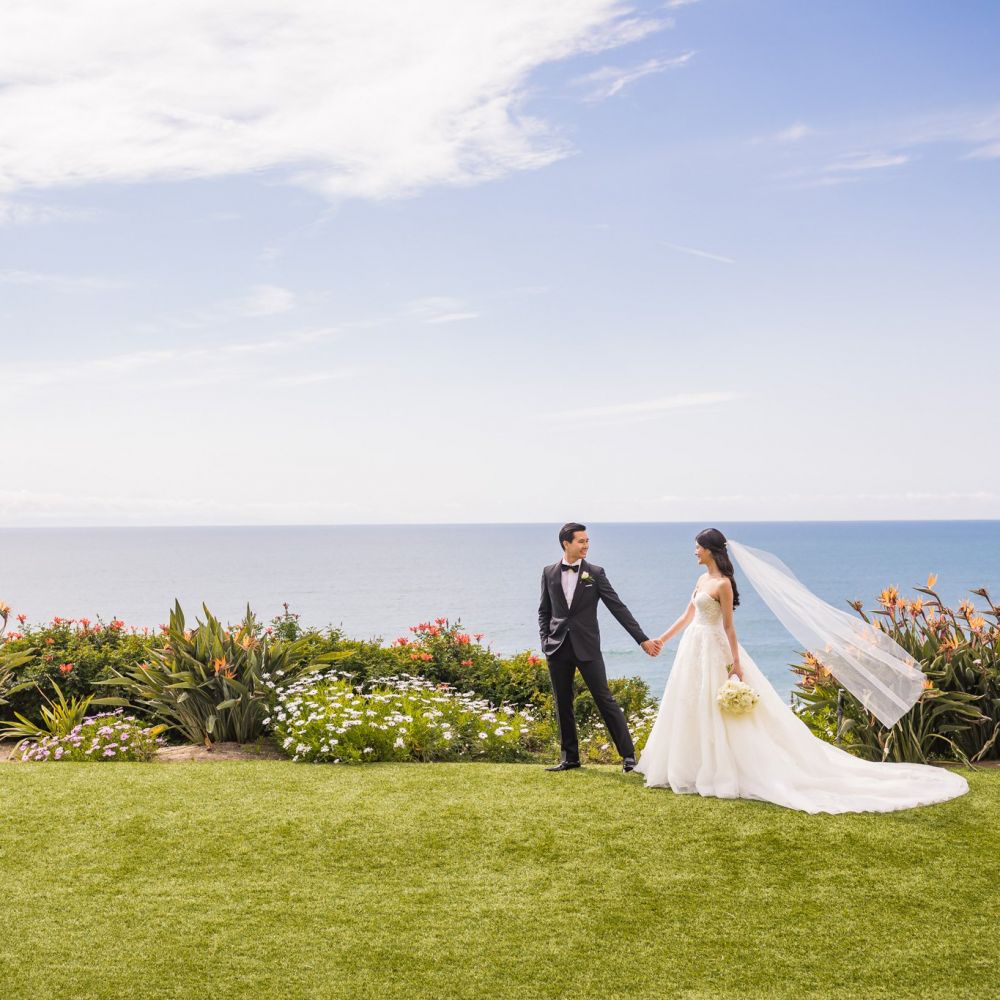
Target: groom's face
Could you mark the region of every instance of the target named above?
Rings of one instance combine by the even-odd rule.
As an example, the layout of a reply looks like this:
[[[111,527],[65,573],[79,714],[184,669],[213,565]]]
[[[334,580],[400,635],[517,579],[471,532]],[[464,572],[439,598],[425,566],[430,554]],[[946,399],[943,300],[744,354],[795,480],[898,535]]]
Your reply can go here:
[[[564,544],[564,553],[565,561],[571,564],[580,559],[585,558],[589,548],[589,538],[586,532],[582,531],[574,532],[573,540]]]

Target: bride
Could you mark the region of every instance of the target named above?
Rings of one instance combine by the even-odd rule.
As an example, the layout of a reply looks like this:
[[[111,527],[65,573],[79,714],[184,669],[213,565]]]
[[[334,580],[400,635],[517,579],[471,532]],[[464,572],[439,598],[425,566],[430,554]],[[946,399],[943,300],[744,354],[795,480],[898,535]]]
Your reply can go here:
[[[699,579],[685,613],[658,638],[663,643],[685,630],[664,692],[659,712],[635,770],[645,776],[647,786],[668,787],[677,793],[763,800],[810,813],[885,812],[945,801],[965,793],[969,787],[962,776],[934,766],[864,761],[816,737],[785,703],[737,641],[733,612],[740,600],[726,538],[715,528],[697,534],[695,555],[706,571]],[[767,602],[794,634],[826,640],[824,660],[842,664],[835,676],[890,726],[919,696],[923,676],[908,657],[887,635],[820,602],[775,557],[731,543],[738,561]],[[760,701],[747,715],[725,713],[716,703],[717,691],[733,674],[757,691]],[[824,629],[817,629],[815,617],[821,617]]]

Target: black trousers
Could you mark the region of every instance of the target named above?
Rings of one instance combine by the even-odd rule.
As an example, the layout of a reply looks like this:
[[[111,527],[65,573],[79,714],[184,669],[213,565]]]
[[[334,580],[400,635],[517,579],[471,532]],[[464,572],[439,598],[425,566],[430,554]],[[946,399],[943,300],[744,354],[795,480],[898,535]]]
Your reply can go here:
[[[603,658],[586,661],[579,660],[574,651],[568,636],[561,647],[547,659],[554,696],[559,729],[562,761],[579,762],[579,746],[573,701],[573,683],[576,669],[578,669],[594,699],[619,754],[623,757],[635,757],[635,749],[623,711],[610,692]]]

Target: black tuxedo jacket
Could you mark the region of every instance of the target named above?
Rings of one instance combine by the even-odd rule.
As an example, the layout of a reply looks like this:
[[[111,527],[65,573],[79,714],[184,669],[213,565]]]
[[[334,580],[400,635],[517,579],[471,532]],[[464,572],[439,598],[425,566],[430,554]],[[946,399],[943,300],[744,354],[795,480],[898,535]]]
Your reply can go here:
[[[577,658],[585,662],[601,659],[600,638],[597,614],[598,601],[602,600],[611,613],[638,644],[648,638],[611,585],[603,568],[583,560],[578,571],[578,578],[571,605],[567,605],[562,586],[561,561],[546,567],[542,572],[539,618],[541,648],[546,657],[554,654],[570,635]]]

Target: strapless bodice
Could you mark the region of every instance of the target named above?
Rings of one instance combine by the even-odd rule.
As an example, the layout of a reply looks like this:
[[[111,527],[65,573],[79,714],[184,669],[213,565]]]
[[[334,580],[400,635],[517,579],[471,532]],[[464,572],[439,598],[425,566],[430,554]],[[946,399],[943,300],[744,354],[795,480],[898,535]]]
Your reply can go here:
[[[722,622],[722,611],[720,603],[706,592],[702,591],[694,594],[692,599],[695,607],[695,616],[692,624],[707,627],[719,627]]]

